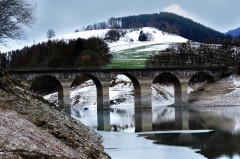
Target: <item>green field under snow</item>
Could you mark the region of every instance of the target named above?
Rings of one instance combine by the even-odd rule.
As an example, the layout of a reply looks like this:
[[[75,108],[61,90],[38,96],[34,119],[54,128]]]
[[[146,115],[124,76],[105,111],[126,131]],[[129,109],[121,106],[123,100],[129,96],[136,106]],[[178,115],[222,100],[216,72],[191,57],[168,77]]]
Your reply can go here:
[[[148,51],[148,50],[154,47],[167,45],[165,44],[152,44],[154,45],[150,45],[144,46],[136,47],[128,49],[124,49],[120,51],[115,52],[111,53],[113,54],[113,58],[109,65],[107,65],[107,67],[112,68],[145,68],[146,66],[146,62],[151,55],[157,54],[160,50],[161,49],[157,50],[155,48],[153,52],[153,48],[151,51]]]

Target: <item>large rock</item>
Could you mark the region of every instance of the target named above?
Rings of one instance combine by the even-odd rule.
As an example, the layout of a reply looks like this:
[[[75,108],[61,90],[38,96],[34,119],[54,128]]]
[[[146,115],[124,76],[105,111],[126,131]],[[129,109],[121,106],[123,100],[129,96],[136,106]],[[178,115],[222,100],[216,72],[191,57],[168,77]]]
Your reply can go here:
[[[101,142],[101,136],[63,112],[58,110],[54,105],[45,100],[41,97],[32,93],[28,88],[2,70],[0,70],[0,144],[0,158],[84,158],[110,158],[104,151]]]

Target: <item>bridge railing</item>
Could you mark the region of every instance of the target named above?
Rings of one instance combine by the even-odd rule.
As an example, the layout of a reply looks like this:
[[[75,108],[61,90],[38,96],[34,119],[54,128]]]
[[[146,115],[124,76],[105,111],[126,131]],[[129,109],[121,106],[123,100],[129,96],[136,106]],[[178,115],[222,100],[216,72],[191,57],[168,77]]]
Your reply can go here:
[[[59,71],[57,70],[66,71],[75,71],[80,70],[78,71],[85,70],[90,70],[88,71],[97,70],[146,70],[169,69],[215,69],[219,68],[220,69],[229,68],[228,66],[220,65],[208,66],[199,65],[195,66],[164,66],[146,67],[141,67],[143,68],[135,67],[128,67],[124,68],[112,67],[105,66],[89,67],[26,67],[17,69],[15,68],[7,68],[7,71],[44,71]]]

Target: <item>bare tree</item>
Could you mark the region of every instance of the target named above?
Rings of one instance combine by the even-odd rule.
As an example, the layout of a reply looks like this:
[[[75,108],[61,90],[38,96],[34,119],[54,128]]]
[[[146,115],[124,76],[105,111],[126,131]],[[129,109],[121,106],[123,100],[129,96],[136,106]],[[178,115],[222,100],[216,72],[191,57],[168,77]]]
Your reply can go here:
[[[53,29],[49,29],[47,32],[47,38],[50,39],[56,36],[55,31]]]
[[[107,41],[108,40],[112,42],[115,42],[119,40],[120,36],[120,34],[118,30],[114,30],[113,29],[109,30],[105,35]]]
[[[119,29],[121,26],[122,25],[121,20],[119,20],[116,18],[111,17],[111,18],[108,19],[108,27],[112,29]]]
[[[34,15],[34,11],[35,5],[28,2],[25,2],[25,0],[0,0],[0,44],[4,43],[6,39],[21,39],[25,37],[26,29],[32,26],[32,25],[35,20]]]

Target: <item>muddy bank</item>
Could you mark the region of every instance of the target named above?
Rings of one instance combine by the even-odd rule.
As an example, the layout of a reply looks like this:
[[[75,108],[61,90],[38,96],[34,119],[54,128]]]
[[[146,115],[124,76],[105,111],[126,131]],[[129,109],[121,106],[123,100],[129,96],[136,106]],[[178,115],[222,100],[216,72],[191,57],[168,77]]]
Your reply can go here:
[[[188,98],[190,107],[191,106],[240,106],[240,77],[236,75],[232,75],[230,76],[222,79],[213,83],[208,83],[205,85],[190,93],[189,92]]]
[[[89,128],[75,120],[63,112],[56,109],[57,108],[41,97],[34,94],[25,86],[10,76],[4,71],[0,70],[0,144],[0,158],[84,158],[109,158],[109,156],[105,153],[101,144],[101,136],[96,133]]]

